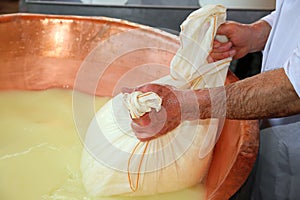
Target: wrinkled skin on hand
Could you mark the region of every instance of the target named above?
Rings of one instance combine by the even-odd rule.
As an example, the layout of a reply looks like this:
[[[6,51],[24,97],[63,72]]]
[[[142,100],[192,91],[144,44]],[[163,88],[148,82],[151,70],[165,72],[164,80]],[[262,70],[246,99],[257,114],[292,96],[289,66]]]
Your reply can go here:
[[[140,91],[145,93],[148,92],[154,92],[162,98],[162,106],[161,111],[157,112],[153,109],[148,113],[137,119],[132,119],[132,125],[131,123],[132,128],[135,133],[137,138],[141,141],[148,141],[163,135],[176,128],[182,121],[180,100],[182,102],[181,92],[173,87],[168,85],[148,84],[143,86],[136,88],[132,90],[128,89],[123,89],[123,93],[124,92],[130,93],[134,91]]]
[[[217,35],[224,35],[228,38],[229,42],[222,43],[216,40],[215,40],[213,44],[213,48],[207,60],[210,62],[221,60],[228,57],[233,57],[233,59],[237,59],[241,58],[246,55],[246,54],[263,50],[269,35],[271,27],[268,23],[263,20],[258,21],[251,24],[244,24],[236,22],[230,21],[223,24],[219,27],[217,31]]]
[[[246,55],[250,50],[252,41],[250,40],[251,32],[249,25],[247,25],[235,22],[226,22],[219,27],[217,31],[217,34],[222,35],[226,35],[229,40],[228,42],[224,43],[222,43],[216,40],[214,40],[212,52],[211,50],[210,55],[208,58],[208,62],[212,62],[220,60],[229,57],[233,57],[234,59],[238,59]]]

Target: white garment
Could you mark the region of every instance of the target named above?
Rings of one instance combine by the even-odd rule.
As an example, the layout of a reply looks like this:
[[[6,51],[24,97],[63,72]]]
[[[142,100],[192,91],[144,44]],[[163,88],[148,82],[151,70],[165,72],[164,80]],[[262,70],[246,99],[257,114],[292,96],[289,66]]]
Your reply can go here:
[[[268,22],[272,27],[272,29],[268,41],[264,50],[262,67],[262,71],[266,71],[275,69],[280,68],[284,68],[285,72],[293,86],[300,98],[300,14],[299,16],[300,1],[294,0],[276,0],[276,10],[269,15],[262,19]],[[272,126],[294,123],[300,120],[300,114],[295,116],[287,117],[284,118],[270,119],[268,123]]]
[[[300,1],[296,0],[277,0],[276,5],[276,11],[262,19],[266,21],[272,26],[272,30],[269,37],[268,41],[264,50],[264,54],[262,67],[262,71],[266,71],[274,69],[283,67],[289,79],[293,85],[300,98],[300,16],[299,12],[300,6]]]
[[[298,200],[300,195],[299,189],[300,185],[300,142],[300,115],[293,116],[268,120],[270,127],[261,131],[260,136],[260,149],[257,161],[253,173],[255,182],[252,185],[252,200],[269,199],[276,200],[287,199]],[[262,71],[266,71],[284,67],[285,72],[300,98],[300,11],[299,13],[300,4],[300,0],[276,0],[276,10],[262,19],[266,21],[273,27],[264,50],[262,67]]]

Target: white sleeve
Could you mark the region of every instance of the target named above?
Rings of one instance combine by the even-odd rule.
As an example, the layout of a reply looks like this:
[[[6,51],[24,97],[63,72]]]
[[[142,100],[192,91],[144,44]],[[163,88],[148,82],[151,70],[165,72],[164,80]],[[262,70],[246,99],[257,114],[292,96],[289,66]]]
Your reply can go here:
[[[283,67],[285,71],[285,72],[293,86],[295,90],[299,97],[300,97],[300,46],[298,43],[298,47],[293,51],[293,53],[285,63]]]
[[[282,6],[283,0],[276,0],[276,7],[275,11],[274,11],[270,14],[260,19],[263,20],[270,24],[271,28],[273,26],[274,22],[274,21],[276,18],[278,14],[278,12],[281,8]]]
[[[274,11],[270,14],[262,18],[261,19],[261,20],[266,21],[272,28],[275,19],[277,15],[277,14],[276,10]]]

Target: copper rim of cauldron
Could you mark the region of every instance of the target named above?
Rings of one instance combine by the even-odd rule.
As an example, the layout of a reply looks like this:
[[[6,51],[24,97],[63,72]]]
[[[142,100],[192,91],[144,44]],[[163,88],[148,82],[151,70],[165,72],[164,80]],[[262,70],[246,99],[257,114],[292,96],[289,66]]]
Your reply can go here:
[[[233,120],[226,120],[222,133],[215,147],[213,159],[206,180],[207,199],[212,199],[216,200],[221,199],[228,199],[240,188],[247,178],[252,168],[256,158],[258,150],[258,132],[258,121],[252,120],[237,121]],[[50,19],[71,20],[82,22],[103,23],[110,23],[123,28],[134,29],[139,28],[147,32],[156,34],[158,36],[173,41],[175,45],[179,43],[178,37],[160,30],[142,25],[122,20],[103,17],[92,17],[70,16],[50,15],[30,14],[19,13],[15,14],[9,14],[0,16],[0,24],[9,23],[17,20],[30,21]],[[51,85],[47,85],[37,88],[33,85],[30,85],[29,88],[23,84],[14,83],[10,84],[2,84],[1,90],[7,89],[30,89],[35,90],[45,89],[53,87],[62,87],[62,85],[57,84]],[[226,82],[230,83],[238,80],[230,70],[227,76]],[[1,80],[4,76],[0,77],[0,84],[6,82]],[[233,133],[233,130],[239,130],[239,133]],[[72,85],[73,78],[70,83]]]

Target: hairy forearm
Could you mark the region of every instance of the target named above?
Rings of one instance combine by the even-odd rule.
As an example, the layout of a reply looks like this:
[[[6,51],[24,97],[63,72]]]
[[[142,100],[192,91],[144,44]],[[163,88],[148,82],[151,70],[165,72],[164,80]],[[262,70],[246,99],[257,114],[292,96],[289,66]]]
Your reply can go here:
[[[275,117],[280,117],[287,116],[295,114],[300,113],[300,100],[283,69],[278,69],[263,73],[247,79],[230,84],[226,88],[227,104],[226,114],[227,118],[236,119],[257,119]]]
[[[190,120],[198,118],[204,119],[207,118],[216,118],[225,117],[229,119],[257,119],[287,116],[300,113],[300,99],[295,92],[294,89],[286,75],[283,69],[278,69],[267,72],[233,83],[227,85],[223,87],[214,88],[207,90],[197,90],[193,95],[191,90],[189,96],[186,95],[186,102],[192,102],[186,104],[185,111],[185,118]]]
[[[251,42],[250,51],[249,53],[260,51],[264,49],[266,43],[269,36],[269,34],[271,30],[271,26],[266,22],[262,20],[260,20],[256,22],[249,25],[249,27],[251,30]]]

